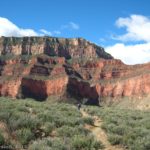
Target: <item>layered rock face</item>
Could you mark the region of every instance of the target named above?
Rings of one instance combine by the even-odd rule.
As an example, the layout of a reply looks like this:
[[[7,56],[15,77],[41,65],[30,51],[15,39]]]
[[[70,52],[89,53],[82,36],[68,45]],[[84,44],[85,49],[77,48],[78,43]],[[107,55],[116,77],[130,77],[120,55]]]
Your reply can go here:
[[[131,66],[123,64],[120,60],[114,60],[116,59],[108,60],[102,59],[98,59],[96,60],[88,61],[84,64],[82,64],[74,62],[70,65],[66,67],[67,71],[70,76],[69,81],[70,81],[68,84],[69,90],[72,94],[79,95],[93,101],[96,99],[99,100],[104,97],[119,97],[130,96],[128,97],[135,96],[140,96],[148,94],[150,94],[150,63],[145,64],[141,65],[135,65]]]
[[[85,40],[86,39],[79,38],[67,39],[63,38],[43,37],[25,37],[21,38],[13,37],[0,37],[0,53],[1,55],[10,54],[18,55],[29,54],[31,55],[44,54],[42,53],[47,54],[51,56],[59,56],[67,58],[82,58],[87,57],[85,58],[101,57],[106,59],[110,59],[113,57],[112,56],[105,52],[103,48],[96,45]]]
[[[29,74],[30,71],[32,66],[35,62],[37,60],[34,58],[30,59],[21,57],[8,58],[5,56],[1,56],[0,61],[0,96],[9,96],[14,98],[17,97],[17,96],[19,92],[22,79],[23,76]]]
[[[25,96],[33,97],[40,100],[41,99],[45,99],[49,96],[54,95],[60,95],[60,96],[64,94],[66,90],[66,87],[68,83],[68,77],[63,66],[65,62],[65,59],[62,57],[49,57],[45,55],[43,55],[37,57],[37,61],[33,66],[30,71],[29,75],[23,78],[22,81],[22,91]]]
[[[0,37],[0,54],[1,52],[0,61],[0,96],[7,96],[16,97],[20,94],[23,94],[24,97],[33,97],[40,100],[45,100],[48,96],[55,95],[63,96],[66,92],[79,99],[84,99],[87,103],[94,104],[98,104],[102,97],[108,97],[140,96],[150,94],[150,63],[145,64],[141,65],[126,65],[119,60],[115,59],[110,55],[106,53],[102,47],[99,47],[81,38],[73,39],[56,38],[48,37],[34,37],[14,38],[10,38]]]

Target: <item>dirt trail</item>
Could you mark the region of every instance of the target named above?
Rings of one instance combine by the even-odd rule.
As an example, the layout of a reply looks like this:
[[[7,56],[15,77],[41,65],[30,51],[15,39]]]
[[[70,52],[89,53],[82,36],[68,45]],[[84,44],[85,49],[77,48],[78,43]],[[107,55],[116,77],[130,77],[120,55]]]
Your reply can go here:
[[[81,112],[83,117],[90,117],[94,118],[94,126],[90,125],[85,125],[85,128],[91,131],[98,141],[101,141],[105,148],[103,149],[108,150],[124,150],[122,147],[118,146],[112,146],[109,142],[107,136],[107,135],[103,129],[101,128],[102,122],[102,121],[99,117],[95,116],[91,116],[86,112],[82,109]]]

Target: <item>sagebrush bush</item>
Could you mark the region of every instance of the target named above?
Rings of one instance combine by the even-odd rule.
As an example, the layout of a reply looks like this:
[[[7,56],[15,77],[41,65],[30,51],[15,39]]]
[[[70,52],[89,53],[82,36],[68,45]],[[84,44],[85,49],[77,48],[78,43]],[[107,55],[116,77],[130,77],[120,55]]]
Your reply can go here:
[[[0,146],[4,145],[5,144],[5,140],[3,135],[0,133]]]
[[[89,106],[87,110],[90,114],[95,115],[96,115],[102,118],[104,122],[102,126],[102,127],[108,134],[108,138],[111,144],[116,145],[118,145],[119,144],[124,146],[129,149],[134,150],[148,150],[150,145],[150,131],[149,133],[150,125],[150,112],[148,111],[145,112],[143,111],[134,110],[120,109],[113,107],[102,107],[104,108],[93,107]]]
[[[23,145],[27,145],[30,141],[34,139],[34,135],[30,129],[26,128],[21,128],[23,129],[16,130],[16,133],[18,141],[21,141],[19,142]]]
[[[94,125],[94,119],[91,117],[86,117],[82,119],[84,124]]]
[[[10,140],[14,138],[19,144],[27,149],[32,150],[39,150],[43,149],[56,150],[78,150],[75,145],[75,136],[83,137],[83,144],[86,143],[85,149],[90,147],[92,150],[97,149],[102,143],[95,141],[94,137],[90,137],[90,131],[84,128],[84,124],[92,124],[92,119],[90,118],[83,119],[81,113],[72,104],[58,103],[48,101],[44,102],[37,102],[30,99],[20,100],[13,101],[6,98],[0,98],[0,104],[1,108],[0,113],[0,120],[6,123],[10,137]],[[91,143],[89,146],[86,141]]]
[[[88,150],[92,149],[92,148],[96,150],[103,149],[103,145],[99,142],[95,140],[94,141],[92,136],[86,136],[76,135],[73,137],[72,144],[73,149],[77,150],[82,149],[80,150],[84,149],[82,150]]]
[[[51,150],[53,150],[51,148],[52,144],[51,140],[46,138],[41,139],[39,141],[39,139],[35,141],[34,141],[30,144],[28,149],[31,150],[48,150],[46,149]]]
[[[45,134],[47,137],[55,128],[55,124],[50,122],[45,122],[43,126],[41,128],[42,130]]]
[[[70,148],[69,142],[68,144],[64,142],[66,141],[64,140],[59,139],[61,138],[52,138],[54,139],[48,138],[43,138],[43,139],[35,141],[29,146],[29,150],[69,150]]]
[[[112,145],[116,145],[123,144],[123,141],[122,136],[116,134],[112,134],[108,136],[110,137],[108,139]]]

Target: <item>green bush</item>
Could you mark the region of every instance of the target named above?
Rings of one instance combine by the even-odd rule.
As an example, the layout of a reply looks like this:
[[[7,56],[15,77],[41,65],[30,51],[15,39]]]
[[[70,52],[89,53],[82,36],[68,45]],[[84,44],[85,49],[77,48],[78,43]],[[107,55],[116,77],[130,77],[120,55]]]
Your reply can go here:
[[[78,135],[74,137],[72,143],[73,146],[76,150],[81,149],[90,149],[91,141],[87,140],[86,137],[80,136]]]
[[[10,136],[10,140],[15,137],[15,140],[27,149],[39,150],[43,149],[60,150],[66,150],[70,149],[73,150],[77,150],[77,147],[83,146],[83,149],[98,149],[102,144],[97,141],[95,141],[94,137],[90,135],[90,131],[84,128],[84,124],[87,123],[92,124],[92,118],[83,118],[80,112],[74,106],[70,104],[58,103],[48,101],[44,102],[37,102],[30,99],[21,100],[17,100],[13,101],[8,98],[0,98],[0,104],[1,108],[0,115],[0,121],[5,122],[9,130],[8,131]],[[76,137],[80,137],[79,138],[79,142],[76,140],[78,140]],[[75,143],[79,143],[80,144],[79,145]]]
[[[42,130],[45,134],[47,136],[54,130],[55,126],[55,124],[53,124],[55,123],[45,122],[43,126],[41,128]]]
[[[145,111],[130,110],[124,109],[120,109],[113,107],[105,107],[101,108],[95,107],[88,107],[87,111],[91,114],[94,115],[96,115],[102,118],[104,122],[102,126],[102,127],[108,134],[108,138],[111,144],[116,145],[120,144],[129,149],[134,150],[148,150],[150,145],[150,136],[149,132],[150,126],[150,113],[149,111],[143,112]]]
[[[64,137],[73,137],[71,136],[75,133],[75,129],[72,127],[70,127],[66,125],[63,126],[57,129],[57,133],[59,137],[60,136],[61,138],[61,136]]]
[[[66,150],[70,149],[69,146],[70,145],[65,144],[65,143],[62,139],[56,138],[52,139],[48,138],[46,138],[39,140],[35,141],[29,146],[29,150],[48,150],[46,149],[51,150]]]
[[[113,134],[111,135],[110,136],[109,134],[108,139],[112,145],[118,145],[123,143],[123,141],[122,136]]]
[[[41,139],[36,141],[33,141],[33,142],[29,147],[28,149],[31,150],[53,150],[51,148],[52,144],[51,140],[46,138],[45,139]]]
[[[94,148],[96,150],[103,149],[103,145],[99,142],[92,139],[94,138],[91,136],[85,136],[79,135],[75,135],[73,139],[72,144],[73,149],[77,150],[81,149],[80,150],[84,149],[85,150],[90,150]]]
[[[4,145],[5,144],[5,140],[2,134],[0,132],[0,146]]]
[[[86,117],[82,119],[84,123],[85,124],[94,125],[94,119],[91,117]]]
[[[11,131],[12,131],[23,128],[28,128],[32,129],[32,130],[36,128],[39,124],[38,120],[36,118],[32,118],[31,116],[27,114],[21,115],[21,112],[19,116],[15,115],[10,118],[8,122],[8,126]]]
[[[67,150],[69,146],[68,144],[70,143],[64,143],[68,141],[65,140],[68,138],[64,139],[66,138],[63,139],[55,138],[51,140],[52,144],[52,149],[55,150]]]
[[[65,125],[61,127],[56,130],[57,132],[57,136],[62,137],[72,137],[74,135],[81,135],[85,136],[89,134],[89,131],[82,126],[82,125],[74,127],[69,126]]]
[[[19,140],[22,145],[27,145],[30,141],[34,139],[34,135],[30,129],[26,128],[21,128],[23,129],[16,130],[16,134],[18,139],[18,142]]]

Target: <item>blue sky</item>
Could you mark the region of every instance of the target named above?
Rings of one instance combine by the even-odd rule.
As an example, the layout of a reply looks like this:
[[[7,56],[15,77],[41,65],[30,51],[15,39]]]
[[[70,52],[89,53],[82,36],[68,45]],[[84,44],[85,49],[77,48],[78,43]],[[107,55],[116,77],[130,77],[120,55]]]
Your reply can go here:
[[[136,20],[139,20],[137,24],[141,27],[140,20],[143,19],[143,28],[145,28],[145,24],[148,24],[147,30],[145,30],[150,32],[149,28],[150,18],[150,9],[149,11],[150,1],[148,0],[74,0],[36,0],[1,0],[0,3],[0,36],[9,36],[42,35],[47,35],[61,37],[82,37],[87,39],[97,44],[105,47],[107,51],[117,58],[121,59],[126,63],[130,64],[141,63],[150,61],[150,48],[149,46],[150,40],[149,34],[147,35],[140,34],[134,31],[129,26],[136,26]],[[134,49],[134,46],[139,46],[141,43],[144,47],[144,52],[135,60],[131,58],[129,60],[128,55],[135,55],[137,52],[134,51],[134,54],[130,53],[130,49]],[[122,52],[122,55],[126,54],[125,59],[121,54]],[[123,36],[127,34],[131,34],[128,36]],[[125,21],[129,21],[126,25]],[[118,44],[122,44],[118,48]],[[122,21],[118,20],[122,18]],[[148,19],[145,22],[145,18]],[[140,31],[144,33],[144,30]],[[143,58],[138,58],[141,56]],[[127,54],[126,51],[126,47],[127,49]],[[120,50],[117,49],[122,49],[122,51]],[[143,50],[143,46],[141,49]],[[145,37],[148,36],[148,38]]]

